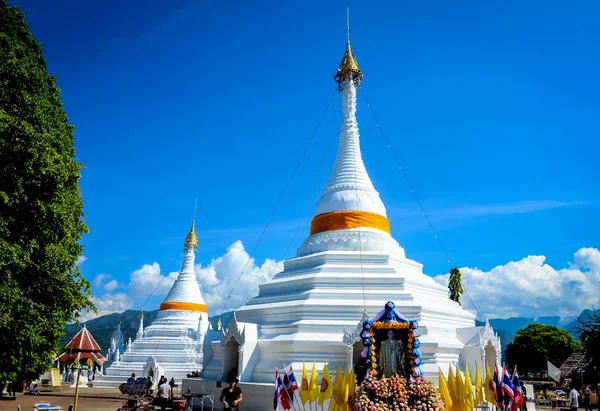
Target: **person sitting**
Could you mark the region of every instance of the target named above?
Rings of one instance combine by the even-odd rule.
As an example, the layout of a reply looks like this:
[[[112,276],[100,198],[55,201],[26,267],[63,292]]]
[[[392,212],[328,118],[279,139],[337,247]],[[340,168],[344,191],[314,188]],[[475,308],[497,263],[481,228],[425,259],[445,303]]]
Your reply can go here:
[[[243,399],[242,391],[237,385],[240,381],[236,378],[228,378],[227,384],[228,382],[229,386],[223,389],[219,400],[224,406],[224,411],[239,411],[239,407],[238,405]]]
[[[135,384],[136,380],[135,373],[132,373],[131,377],[128,378],[126,382],[127,385],[131,385]]]

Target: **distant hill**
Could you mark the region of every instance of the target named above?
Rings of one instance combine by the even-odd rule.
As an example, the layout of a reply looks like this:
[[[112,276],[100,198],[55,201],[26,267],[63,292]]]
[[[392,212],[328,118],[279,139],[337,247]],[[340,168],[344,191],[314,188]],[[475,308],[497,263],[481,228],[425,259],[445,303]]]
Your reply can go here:
[[[67,324],[64,331],[66,335],[59,341],[62,346],[66,345],[71,338],[85,325],[96,341],[105,355],[110,345],[110,339],[120,319],[122,332],[125,345],[130,337],[133,341],[139,328],[140,311],[128,310],[122,313],[115,313],[102,316],[93,319],[79,325],[71,324]],[[144,311],[144,327],[149,326],[158,314],[158,310],[152,311]],[[231,321],[234,312],[228,312],[221,315],[221,321],[223,326],[227,327]],[[211,325],[216,328],[218,322],[219,316],[208,317]]]
[[[140,311],[128,310],[122,313],[115,313],[101,316],[80,325],[68,324],[65,328],[65,336],[60,340],[63,346],[79,331],[84,324],[93,336],[105,354],[110,345],[110,340],[120,318],[125,344],[130,336],[134,341],[139,325]],[[578,322],[576,318],[562,319],[556,315],[536,318],[514,317],[506,319],[489,319],[490,324],[501,339],[503,353],[508,344],[513,341],[517,331],[535,322],[564,328],[576,337],[575,330]],[[234,312],[228,312],[218,316],[209,317],[209,321],[212,327],[216,328],[220,316],[223,327],[228,327]],[[149,326],[157,316],[158,310],[144,312],[144,326]],[[586,309],[577,317],[586,320],[592,314],[592,310]],[[476,321],[476,325],[484,325],[483,321]]]
[[[85,325],[103,351],[103,353],[107,351],[110,346],[110,340],[119,320],[121,320],[121,328],[123,332],[124,342],[127,343],[128,338],[134,339],[139,328],[140,318],[140,311],[128,310],[122,313],[115,313],[102,316],[93,319],[79,325],[71,324],[67,324],[65,328],[65,334],[60,342],[63,346]],[[153,311],[144,311],[144,326],[149,325],[157,316],[158,310]]]
[[[581,320],[586,321],[590,319],[594,311],[592,311],[593,310],[586,309],[576,318],[563,327],[578,339],[578,336],[576,330],[579,324],[579,320]],[[595,311],[596,313],[600,314],[600,309],[596,310]]]

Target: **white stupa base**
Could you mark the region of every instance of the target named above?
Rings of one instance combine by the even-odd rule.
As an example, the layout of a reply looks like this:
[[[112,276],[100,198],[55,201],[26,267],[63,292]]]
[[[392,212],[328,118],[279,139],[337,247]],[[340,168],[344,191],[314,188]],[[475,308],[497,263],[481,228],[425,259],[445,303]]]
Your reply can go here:
[[[284,261],[284,270],[271,281],[262,285],[258,296],[236,311],[236,331],[221,335],[208,333],[205,347],[207,360],[204,375],[208,379],[223,380],[230,368],[237,368],[242,382],[268,383],[273,381],[275,367],[292,364],[297,375],[301,373],[303,361],[317,363],[317,369],[320,373],[326,360],[330,370],[336,370],[338,363],[343,370],[347,363],[357,361],[356,353],[362,350],[362,344],[355,350],[346,344],[348,337],[357,327],[366,309],[369,318],[381,310],[387,301],[392,300],[396,305],[396,310],[409,319],[418,321],[421,335],[422,370],[426,378],[437,383],[439,369],[447,370],[450,363],[459,364],[465,344],[460,338],[459,330],[475,328],[475,316],[448,298],[447,289],[422,273],[422,265],[397,254],[378,252],[328,251]],[[236,339],[240,351],[228,347],[230,338]],[[237,352],[239,358],[232,361]]]
[[[131,348],[121,355],[120,361],[114,362],[105,369],[104,375],[95,377],[94,387],[116,387],[125,382],[134,372],[139,377],[146,377],[152,372],[155,385],[162,374],[169,379],[173,378],[179,385],[183,378],[195,371],[201,372],[203,368],[203,356],[202,347],[204,335],[195,331],[188,326],[195,323],[197,328],[199,313],[193,313],[169,311],[169,315],[163,315],[155,320],[152,325],[146,328],[142,337],[133,341]],[[206,329],[208,325],[202,324],[201,328]]]

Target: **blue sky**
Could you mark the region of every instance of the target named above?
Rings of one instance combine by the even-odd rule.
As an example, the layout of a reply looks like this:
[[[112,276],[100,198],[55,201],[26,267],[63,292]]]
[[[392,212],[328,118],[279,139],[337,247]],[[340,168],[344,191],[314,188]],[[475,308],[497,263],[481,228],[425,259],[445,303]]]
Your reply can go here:
[[[326,2],[256,2],[152,1],[103,2],[11,0],[23,10],[34,35],[43,46],[50,73],[57,75],[66,111],[75,127],[78,158],[85,166],[81,184],[90,234],[85,236],[83,275],[93,283],[100,273],[115,281],[108,289],[101,280],[94,283],[96,295],[131,294],[127,306],[138,310],[149,292],[130,284],[132,273],[147,264],[158,263],[163,274],[179,269],[183,257],[178,255],[191,221],[194,203],[198,199],[197,225],[200,242],[197,260],[206,267],[239,240],[248,252],[254,248],[334,90],[333,76],[344,51],[346,5],[351,7],[352,46],[365,77],[362,88],[452,259],[452,265],[489,270],[536,254],[557,270],[568,268],[579,249],[600,246],[598,155],[600,130],[600,52],[600,4],[593,1],[564,2],[556,1],[450,2],[436,1]],[[361,96],[357,112],[366,167],[388,210],[393,234],[411,258],[421,262],[427,275],[445,274],[451,268],[422,215]],[[259,269],[266,259],[290,258],[308,232],[308,222],[335,160],[341,105],[336,95],[317,136],[254,256]],[[595,272],[598,267],[582,264],[581,273]],[[146,308],[155,308],[160,298],[152,300]]]

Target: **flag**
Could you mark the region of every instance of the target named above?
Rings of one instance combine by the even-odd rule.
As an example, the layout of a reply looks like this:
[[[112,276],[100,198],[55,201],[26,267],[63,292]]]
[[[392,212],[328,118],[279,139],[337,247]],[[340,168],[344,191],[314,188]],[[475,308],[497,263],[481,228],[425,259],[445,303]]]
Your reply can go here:
[[[323,404],[326,400],[331,398],[332,393],[333,389],[333,383],[330,375],[328,369],[327,364],[325,364],[323,370],[321,381],[320,391],[318,399],[318,405],[323,406]]]
[[[517,411],[522,404],[524,400],[520,383],[520,381],[517,370],[517,366],[515,366],[512,382],[514,394],[514,399],[511,411]]]
[[[336,401],[338,411],[339,410],[345,410],[347,409],[349,390],[348,388],[350,380],[348,365],[346,367]]]
[[[472,411],[474,408],[474,400],[473,396],[474,392],[473,389],[473,385],[468,366],[468,362],[465,366],[465,376],[464,397],[466,410]]]
[[[501,371],[498,364],[496,364],[494,374],[494,380],[496,389],[495,392],[495,397],[496,405],[501,409],[505,408],[504,407],[503,402],[503,397],[502,378]]]
[[[332,392],[331,398],[331,402],[333,402],[337,403],[337,399],[340,393],[342,385],[342,380],[341,371],[339,363],[338,364],[335,380]],[[331,410],[331,405],[330,408]]]
[[[475,405],[478,405],[484,402],[484,393],[482,385],[482,381],[480,372],[477,361],[476,363],[475,388]]]
[[[453,403],[447,383],[445,378],[440,368],[439,371],[439,391],[445,404],[446,410],[450,410],[453,404]],[[451,375],[450,373],[449,376]]]
[[[301,385],[299,394],[302,402],[304,404],[309,401],[309,385],[306,367],[306,365],[303,361],[303,367]]]
[[[510,377],[507,370],[506,365],[503,368],[503,377],[502,386],[504,397],[504,404],[510,408],[514,399],[514,393]]]
[[[278,371],[276,368],[275,381],[274,408],[274,410],[277,410],[280,403],[284,410],[290,410],[292,407],[291,403],[290,398],[284,386]]]
[[[449,393],[453,403],[456,404],[458,399],[457,393],[456,382],[454,377],[454,373],[451,365],[449,365],[448,374],[448,387]]]
[[[486,364],[486,370],[485,393],[485,399],[492,404],[496,403],[495,402],[496,394],[496,384],[493,378],[492,377],[490,369],[488,364]]]
[[[549,361],[547,361],[548,375],[555,381],[560,383],[561,376],[561,372],[560,369],[555,366]]]
[[[287,375],[290,382],[291,396],[293,399],[293,394],[294,392],[299,390],[299,389],[295,375],[293,371],[292,365],[289,366],[289,372],[287,369],[285,370],[286,374]]]
[[[349,397],[353,397],[355,396],[356,386],[356,380],[354,371],[353,369],[350,375],[351,377],[349,385]]]
[[[278,370],[276,369],[275,379],[275,383],[274,400],[273,399],[274,410],[277,411],[279,404],[279,396],[278,394],[280,390],[280,388],[282,384],[281,380],[279,376]]]
[[[291,383],[287,374],[287,372],[285,372],[283,378],[283,382],[284,388],[288,396],[290,402],[293,406],[294,397],[292,388]]]
[[[465,391],[462,376],[457,365],[455,372],[455,382],[457,397],[454,403],[456,409],[461,410],[465,409],[465,397],[464,393]]]
[[[314,402],[319,396],[319,392],[318,375],[316,369],[316,362],[313,362],[313,364],[309,386],[308,393],[308,398],[310,403]]]

